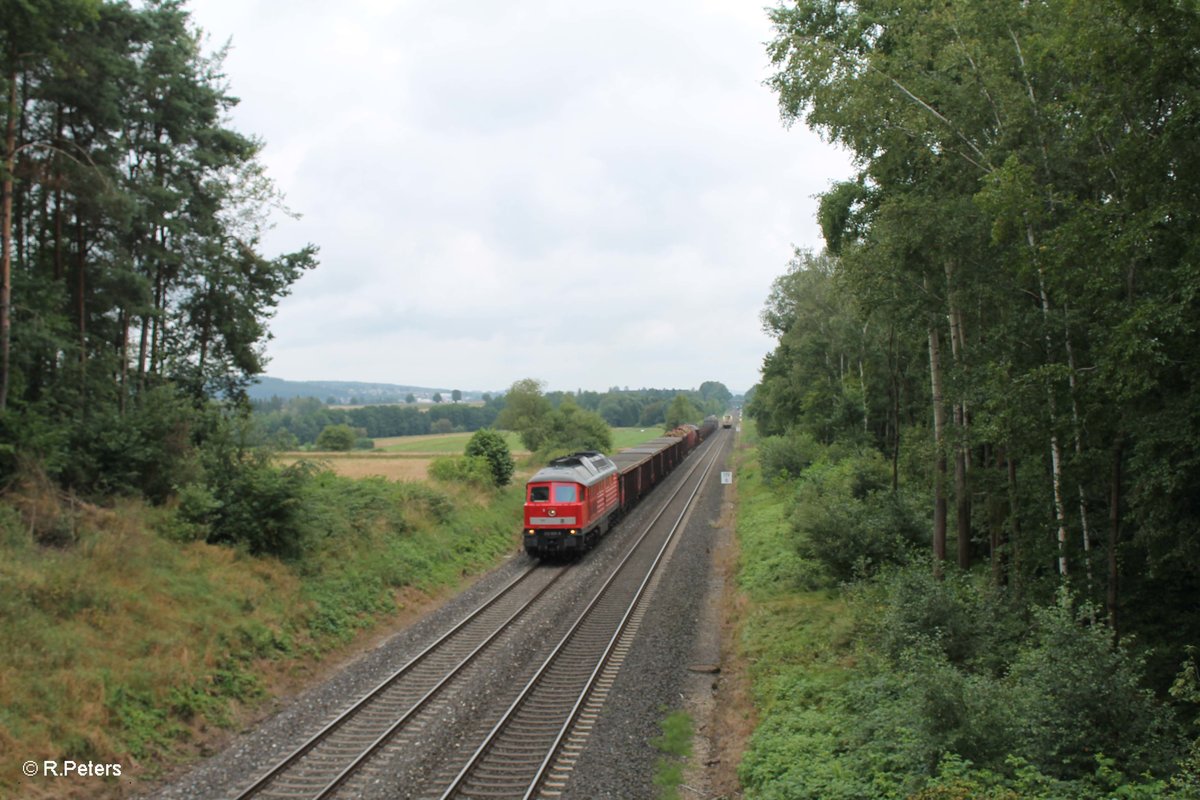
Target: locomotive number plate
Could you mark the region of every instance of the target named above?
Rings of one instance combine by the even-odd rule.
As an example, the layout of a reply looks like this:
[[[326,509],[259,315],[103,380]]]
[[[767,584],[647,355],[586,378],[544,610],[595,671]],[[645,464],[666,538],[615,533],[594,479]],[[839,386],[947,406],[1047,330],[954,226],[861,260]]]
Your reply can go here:
[[[571,516],[569,517],[530,517],[529,524],[532,525],[575,525],[577,517]]]

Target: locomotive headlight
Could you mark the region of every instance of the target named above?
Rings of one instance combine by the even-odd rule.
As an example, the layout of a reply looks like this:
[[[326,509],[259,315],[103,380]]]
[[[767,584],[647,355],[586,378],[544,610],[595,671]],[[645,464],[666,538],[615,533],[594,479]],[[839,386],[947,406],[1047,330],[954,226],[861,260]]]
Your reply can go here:
[[[571,529],[569,532],[570,535],[575,535],[577,534],[577,530],[575,529]]]
[[[528,535],[532,535],[531,536],[535,534],[535,530],[534,529],[530,529],[526,531],[527,536]]]

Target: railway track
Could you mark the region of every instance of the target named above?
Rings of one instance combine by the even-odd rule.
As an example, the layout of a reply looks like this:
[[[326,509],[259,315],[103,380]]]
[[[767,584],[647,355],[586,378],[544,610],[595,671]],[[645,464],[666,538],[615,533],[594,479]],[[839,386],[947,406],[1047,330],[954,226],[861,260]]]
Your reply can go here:
[[[564,574],[569,567],[534,565],[511,581],[496,594],[373,689],[237,795],[237,800],[280,798],[317,800],[330,797],[380,749],[416,726],[421,715],[467,666],[476,660],[518,617],[530,609]]]
[[[387,797],[532,797],[544,783],[550,797],[563,782],[629,646],[643,610],[641,601],[660,573],[657,568],[723,448],[711,446],[696,452],[704,457],[691,466],[564,637],[552,648],[552,638],[528,651],[533,660],[519,670],[519,679],[499,688],[495,707],[459,734],[461,747],[428,766],[414,784],[394,787]],[[395,753],[423,748],[422,738],[449,717],[459,679],[469,684],[469,672],[494,669],[496,658],[483,655],[567,573],[571,566],[538,564],[521,573],[478,608],[234,796],[235,800],[358,797],[380,789],[369,785],[373,761],[384,762]]]
[[[436,796],[441,800],[456,798],[529,798],[559,794],[599,706],[593,694],[606,695],[621,661],[631,645],[649,588],[661,573],[658,569],[677,532],[683,525],[704,482],[722,451],[717,447],[706,463],[697,463],[579,617],[468,760]],[[690,485],[691,490],[667,526],[657,524]]]

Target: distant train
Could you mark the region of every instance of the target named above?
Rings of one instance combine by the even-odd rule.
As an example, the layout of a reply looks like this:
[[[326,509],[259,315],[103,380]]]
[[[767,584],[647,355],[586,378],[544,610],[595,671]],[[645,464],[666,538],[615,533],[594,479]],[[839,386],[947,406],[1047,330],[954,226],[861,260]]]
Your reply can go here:
[[[610,458],[596,451],[584,451],[555,459],[529,479],[526,488],[523,537],[525,550],[535,557],[581,553],[589,549],[631,508],[681,462],[688,453],[717,429],[717,418],[709,416],[700,426],[684,424],[661,437],[621,451]]]
[[[733,414],[728,413],[723,416],[722,421],[722,428],[727,429],[731,428],[733,424]]]

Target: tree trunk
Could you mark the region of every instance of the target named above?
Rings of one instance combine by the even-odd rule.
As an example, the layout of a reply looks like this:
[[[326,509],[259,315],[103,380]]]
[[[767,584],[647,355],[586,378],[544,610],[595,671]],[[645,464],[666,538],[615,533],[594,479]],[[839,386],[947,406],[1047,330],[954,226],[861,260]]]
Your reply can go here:
[[[936,455],[934,477],[934,497],[933,546],[935,561],[935,570],[940,576],[942,563],[946,559],[947,502],[945,491],[947,465],[944,446],[945,428],[945,411],[943,403],[942,370],[940,352],[939,334],[935,326],[931,324],[928,331],[931,381]]]
[[[16,157],[16,119],[18,110],[17,81],[16,69],[9,73],[9,92],[5,139],[5,159],[0,202],[0,241],[0,312],[0,412],[6,409],[10,378],[11,307],[12,216],[13,190],[13,175]]]
[[[1007,482],[1009,509],[1009,537],[1011,557],[1010,556],[1009,582],[1015,593],[1019,595],[1021,587],[1021,572],[1020,523],[1018,512],[1018,502],[1016,464],[1012,457],[1012,447],[1010,442],[1006,449]]]
[[[1058,567],[1059,574],[1065,579],[1069,576],[1066,547],[1067,543],[1066,518],[1062,487],[1062,456],[1061,447],[1056,430],[1057,417],[1053,386],[1047,383],[1047,403],[1051,432],[1050,436],[1053,498],[1057,523]],[[1043,330],[1047,361],[1049,361],[1053,349],[1050,324],[1051,308],[1043,272],[1040,265],[1035,264],[1043,322]],[[1026,225],[1027,241],[1034,255],[1035,262],[1037,249],[1036,240],[1032,226]]]
[[[954,487],[955,491],[957,562],[961,569],[970,569],[971,508],[967,477],[967,462],[968,442],[966,404],[960,397],[952,406],[955,435],[954,466]],[[962,316],[958,301],[953,261],[948,258],[945,264],[951,349],[955,365],[962,372],[965,368],[965,337],[962,330]]]
[[[1110,515],[1109,536],[1107,552],[1108,581],[1106,593],[1106,606],[1110,626],[1113,631],[1114,641],[1119,641],[1120,635],[1118,608],[1119,570],[1118,548],[1120,543],[1121,523],[1120,509],[1122,489],[1122,465],[1123,445],[1119,436],[1113,449],[1110,485]]]

